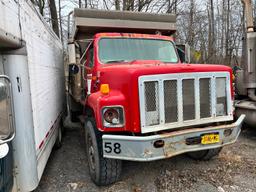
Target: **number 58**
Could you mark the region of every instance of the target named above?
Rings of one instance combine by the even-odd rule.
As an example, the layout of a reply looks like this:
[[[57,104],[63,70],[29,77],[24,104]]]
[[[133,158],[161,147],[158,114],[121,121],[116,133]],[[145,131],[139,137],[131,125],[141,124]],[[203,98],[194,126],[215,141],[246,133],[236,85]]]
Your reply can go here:
[[[104,145],[104,150],[106,153],[110,153],[115,152],[113,153],[120,154],[121,152],[121,145],[120,143],[116,143],[112,144],[111,142],[105,142]]]

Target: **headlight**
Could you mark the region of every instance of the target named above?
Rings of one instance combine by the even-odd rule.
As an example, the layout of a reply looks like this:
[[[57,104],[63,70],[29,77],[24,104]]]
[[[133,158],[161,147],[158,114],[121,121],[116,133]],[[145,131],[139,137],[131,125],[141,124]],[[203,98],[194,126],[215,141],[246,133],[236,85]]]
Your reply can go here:
[[[115,106],[107,107],[103,108],[102,112],[103,120],[103,125],[106,127],[120,127],[124,126],[124,112],[123,107]]]

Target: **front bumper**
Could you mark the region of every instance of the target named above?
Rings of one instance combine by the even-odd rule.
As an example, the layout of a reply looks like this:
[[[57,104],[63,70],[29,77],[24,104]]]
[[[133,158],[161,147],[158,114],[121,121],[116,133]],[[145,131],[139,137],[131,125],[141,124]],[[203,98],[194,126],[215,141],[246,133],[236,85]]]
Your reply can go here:
[[[180,154],[188,152],[203,150],[221,147],[230,144],[234,143],[237,139],[241,131],[242,123],[246,115],[241,115],[237,121],[231,124],[211,127],[201,128],[194,128],[167,133],[158,135],[146,136],[133,136],[111,135],[102,135],[103,143],[103,156],[106,158],[110,158],[123,160],[138,161],[151,161],[171,157]],[[199,143],[200,144],[187,144],[187,139],[192,138],[200,137],[205,134],[209,134],[212,133],[218,133],[220,138],[220,142],[213,144],[209,144],[207,145]],[[158,140],[164,141],[164,146],[160,148],[156,148],[154,145],[155,141],[160,141]],[[224,131],[228,129],[232,130],[232,133],[228,136],[224,136]]]

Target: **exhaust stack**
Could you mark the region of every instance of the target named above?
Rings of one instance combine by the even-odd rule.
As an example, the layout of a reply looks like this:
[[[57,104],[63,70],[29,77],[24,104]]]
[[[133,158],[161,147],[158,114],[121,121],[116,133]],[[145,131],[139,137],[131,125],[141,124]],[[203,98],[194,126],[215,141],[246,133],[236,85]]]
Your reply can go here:
[[[242,2],[244,5],[245,9],[245,13],[247,28],[247,32],[254,32],[254,28],[253,15],[252,4],[252,0],[242,0]]]

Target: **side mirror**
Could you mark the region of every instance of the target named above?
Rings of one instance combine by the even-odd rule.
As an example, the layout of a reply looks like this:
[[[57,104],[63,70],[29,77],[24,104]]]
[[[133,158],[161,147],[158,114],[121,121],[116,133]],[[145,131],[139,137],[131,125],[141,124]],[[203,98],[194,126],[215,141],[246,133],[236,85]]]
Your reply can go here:
[[[179,44],[181,45],[176,45],[178,54],[182,63],[190,63],[191,61],[191,55],[190,46],[187,44]]]
[[[70,64],[69,67],[69,74],[77,74],[79,71],[79,67],[75,64]]]
[[[177,47],[177,52],[179,56],[180,60],[182,63],[186,63],[186,58],[185,53],[181,48]]]
[[[1,145],[0,150],[1,150],[2,145],[6,143],[11,141],[14,138],[15,134],[15,129],[13,112],[12,93],[11,89],[11,85],[10,81],[8,77],[3,75],[0,75],[0,147]]]

